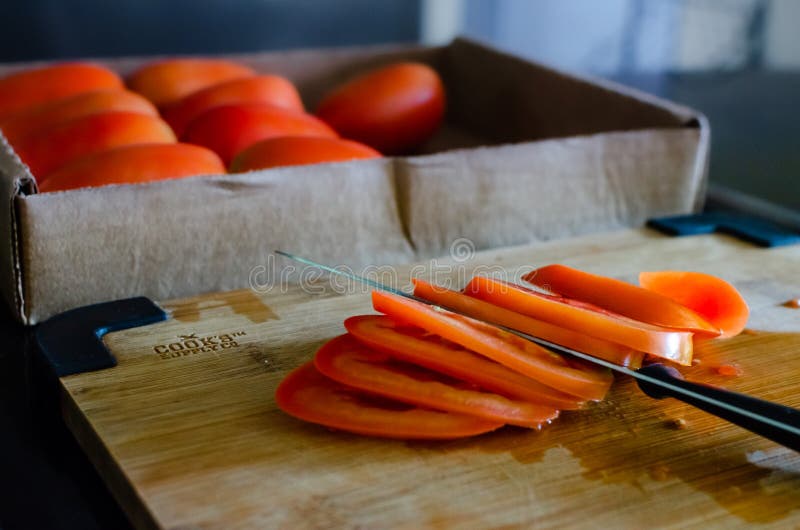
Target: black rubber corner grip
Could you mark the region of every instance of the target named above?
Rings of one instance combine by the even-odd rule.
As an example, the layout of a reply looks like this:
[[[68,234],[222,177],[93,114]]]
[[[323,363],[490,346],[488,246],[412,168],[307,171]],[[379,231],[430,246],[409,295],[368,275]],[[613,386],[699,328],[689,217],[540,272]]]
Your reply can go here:
[[[734,236],[762,247],[774,247],[800,243],[800,233],[760,218],[749,215],[724,212],[706,212],[701,214],[685,215],[651,219],[646,223],[650,227],[672,236],[684,236],[706,234],[718,232]]]
[[[107,349],[102,341],[102,337],[109,332],[138,327],[166,320],[168,315],[147,297],[136,297],[121,300],[91,305],[73,309],[57,315],[40,324],[35,331],[35,342],[41,355],[57,377],[109,368],[116,365],[116,358]]]

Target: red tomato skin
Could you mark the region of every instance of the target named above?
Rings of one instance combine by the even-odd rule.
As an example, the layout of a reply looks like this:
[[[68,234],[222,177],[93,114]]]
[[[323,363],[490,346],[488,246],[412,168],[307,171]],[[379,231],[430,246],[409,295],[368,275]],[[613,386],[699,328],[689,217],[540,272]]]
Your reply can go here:
[[[233,160],[230,167],[230,172],[242,172],[276,167],[377,158],[381,157],[380,153],[365,145],[354,141],[334,138],[303,136],[283,136],[265,140],[252,145],[238,154]]]
[[[262,75],[260,76],[239,78],[213,85],[184,97],[164,110],[164,119],[170,124],[178,138],[184,133],[188,124],[195,118],[204,112],[218,106],[224,105],[246,103],[267,103],[280,107],[301,112],[305,110],[299,94],[293,84],[283,77],[272,75]]]
[[[334,128],[344,137],[356,140],[370,146],[387,155],[406,154],[430,138],[441,125],[445,112],[446,98],[443,84],[437,72],[425,64],[407,62],[395,64],[364,74],[335,89],[324,98],[317,108],[316,114]]]
[[[158,117],[158,111],[147,99],[136,93],[120,89],[87,92],[41,105],[15,115],[11,118],[0,123],[0,128],[10,143],[14,145],[31,135],[40,134],[66,121],[104,112],[112,112],[116,111],[137,113]]]
[[[235,79],[256,76],[255,71],[248,67],[228,60],[201,58],[184,58],[182,59],[168,59],[147,64],[137,70],[128,77],[127,84],[130,89],[143,95],[158,107],[163,109],[185,97],[193,93],[219,83]]]
[[[131,184],[200,175],[207,175],[224,173],[224,164],[214,152],[200,146],[176,143],[174,144],[137,144],[124,146],[104,151],[80,158],[62,167],[49,175],[39,186],[39,192],[63,191],[76,188],[102,186],[112,184]]]
[[[29,167],[31,171],[40,183],[52,172],[75,159],[119,146],[143,143],[174,143],[176,139],[171,129],[164,121],[157,117],[128,112],[105,112],[67,121],[57,125],[41,134],[26,138],[15,147],[16,152]]]
[[[0,81],[0,120],[4,120],[18,113],[40,105],[89,91],[108,89],[119,89],[123,87],[122,81],[118,75],[105,67],[89,63],[76,62],[56,65],[23,71],[3,77]]]
[[[239,104],[215,107],[197,117],[190,123],[181,139],[186,142],[206,147],[216,152],[228,166],[233,158],[243,150],[259,141],[280,136],[319,136],[333,138],[339,137],[335,131],[323,122],[311,115],[282,108],[267,104]]]

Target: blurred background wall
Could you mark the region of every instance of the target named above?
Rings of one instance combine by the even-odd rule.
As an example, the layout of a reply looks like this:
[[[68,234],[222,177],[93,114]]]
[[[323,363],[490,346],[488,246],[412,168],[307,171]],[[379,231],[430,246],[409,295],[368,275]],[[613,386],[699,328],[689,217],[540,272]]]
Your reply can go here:
[[[445,28],[479,37],[522,55],[573,71],[607,77],[698,108],[708,116],[712,125],[711,179],[716,182],[800,211],[800,4],[799,0],[496,0],[429,0],[422,16],[429,15],[421,37],[427,42],[439,42],[450,38]]]
[[[218,53],[273,49],[400,42],[445,43],[458,33],[481,39],[524,56],[577,72],[611,78],[695,107],[706,113],[712,122],[712,181],[800,210],[800,32],[800,0],[165,0],[0,0],[0,61],[145,54]]]

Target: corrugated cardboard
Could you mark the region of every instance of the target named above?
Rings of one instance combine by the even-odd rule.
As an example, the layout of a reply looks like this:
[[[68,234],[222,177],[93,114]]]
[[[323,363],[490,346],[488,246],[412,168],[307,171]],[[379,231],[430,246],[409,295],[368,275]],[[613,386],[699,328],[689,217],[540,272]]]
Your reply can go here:
[[[480,249],[640,224],[650,216],[691,212],[700,206],[704,193],[709,130],[705,119],[694,111],[600,81],[576,78],[460,39],[447,46],[343,49],[234,56],[261,71],[284,74],[298,84],[307,106],[312,109],[325,91],[357,72],[400,59],[423,60],[437,69],[445,81],[449,103],[445,127],[416,156],[258,171],[245,174],[188,178],[175,181],[36,194],[35,180],[6,145],[0,149],[0,272],[3,296],[20,320],[31,325],[70,307],[135,295],[164,299],[247,286],[275,273],[269,253],[278,247],[328,262],[354,267],[405,262],[447,254],[453,242],[463,237]],[[107,61],[122,74],[153,58]]]

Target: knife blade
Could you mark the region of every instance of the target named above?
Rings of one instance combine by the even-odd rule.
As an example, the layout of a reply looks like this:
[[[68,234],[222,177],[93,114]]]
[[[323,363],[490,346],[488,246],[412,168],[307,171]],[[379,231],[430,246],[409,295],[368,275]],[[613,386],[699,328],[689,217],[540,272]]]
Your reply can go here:
[[[634,370],[615,364],[587,353],[579,351],[503,326],[483,321],[457,310],[436,304],[395,288],[345,270],[339,269],[276,249],[275,253],[284,257],[401,297],[480,321],[560,354],[566,354],[634,378],[642,391],[651,398],[658,399],[673,397],[796,451],[800,451],[800,410],[747,395],[685,380],[675,368],[656,363]]]

